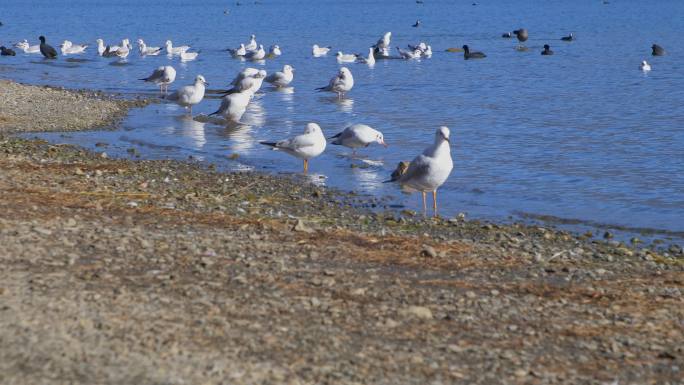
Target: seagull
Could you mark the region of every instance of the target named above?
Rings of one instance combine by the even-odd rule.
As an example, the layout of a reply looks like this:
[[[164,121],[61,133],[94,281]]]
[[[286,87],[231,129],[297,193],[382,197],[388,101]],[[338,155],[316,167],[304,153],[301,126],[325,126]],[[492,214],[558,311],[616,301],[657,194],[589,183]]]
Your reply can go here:
[[[244,44],[240,44],[240,47],[236,49],[233,49],[229,48],[228,50],[231,54],[231,55],[235,57],[239,57],[244,56],[247,52]]]
[[[337,145],[341,145],[352,149],[352,156],[354,156],[357,148],[368,147],[371,143],[376,142],[386,147],[388,146],[384,141],[383,134],[369,126],[362,124],[355,124],[345,128],[342,132],[341,132],[330,138],[330,139],[334,139],[330,144]]]
[[[175,102],[179,105],[189,109],[190,116],[192,114],[192,106],[201,102],[204,97],[205,92],[205,88],[208,84],[202,75],[197,75],[194,84],[182,87],[178,90],[167,97],[167,99]]]
[[[271,142],[261,141],[260,143],[285,152],[298,158],[303,159],[304,164],[302,169],[305,175],[308,171],[308,163],[309,159],[319,156],[325,150],[326,144],[326,140],[319,125],[315,123],[308,123],[303,134],[287,139],[276,142]]]
[[[57,51],[51,46],[47,44],[46,43],[46,39],[44,36],[40,36],[39,39],[41,43],[40,44],[40,51],[43,56],[48,59],[56,59],[57,57]]]
[[[269,52],[268,56],[272,58],[273,57],[277,57],[282,55],[282,53],[280,47],[277,45],[272,45],[269,50]]]
[[[414,25],[411,26],[415,28],[420,26],[421,25],[421,21],[419,20],[417,20]]]
[[[88,45],[75,45],[70,41],[68,40],[64,40],[62,44],[60,45],[60,49],[62,53],[62,55],[77,54],[84,53]]]
[[[544,49],[541,53],[541,55],[552,55],[555,53],[549,48],[551,47],[547,44],[543,45]]]
[[[646,72],[651,71],[651,67],[647,61],[643,60],[639,67],[639,68],[641,71]]]
[[[288,86],[292,82],[294,75],[294,69],[289,65],[284,65],[282,71],[275,72],[265,77],[264,81],[270,83],[279,88]]]
[[[107,46],[104,51],[102,55],[104,57],[118,57],[124,59],[128,56],[132,47],[128,39],[123,39],[121,45],[122,46],[112,46],[114,47]]]
[[[565,36],[560,39],[563,41],[573,41],[574,39],[574,37],[572,33],[571,33],[567,36]]]
[[[239,84],[244,78],[249,77],[256,75],[259,71],[258,69],[247,67],[238,73],[235,78],[231,81],[230,85],[235,86]]]
[[[256,40],[256,38],[254,34],[253,33],[250,37],[250,39],[249,43],[245,45],[246,50],[248,51],[252,51],[256,50],[258,46]]]
[[[427,213],[426,200],[426,193],[431,191],[433,195],[433,206],[434,216],[437,217],[437,190],[448,178],[453,168],[453,163],[450,152],[449,130],[446,126],[442,126],[436,132],[434,144],[425,149],[422,154],[413,159],[410,163],[406,172],[389,181],[398,181],[402,186],[410,190],[421,191],[423,200],[423,212]]]
[[[356,55],[350,54],[344,54],[340,51],[338,51],[336,55],[336,60],[337,58],[338,63],[346,63],[355,62],[356,60]]]
[[[155,56],[160,54],[163,48],[159,47],[153,47],[147,46],[143,39],[138,39],[137,41],[139,49],[140,55],[143,56]]]
[[[374,66],[376,62],[373,52],[374,48],[370,46],[369,51],[369,53],[367,58],[365,58],[361,56],[357,56],[357,58],[358,62],[367,64],[370,66]]]
[[[106,49],[103,39],[98,38],[96,41],[98,47],[97,50],[99,55],[102,57]]]
[[[404,50],[399,47],[396,47],[397,51],[398,51],[400,56],[404,59],[410,60],[411,59],[417,59],[421,57],[423,52],[419,49],[413,50],[415,51],[410,51]]]
[[[186,51],[190,49],[190,47],[186,45],[182,46],[174,47],[171,40],[167,40],[165,43],[165,47],[168,56],[180,55],[181,53]]]
[[[229,122],[238,123],[245,112],[251,98],[251,93],[247,92],[240,92],[226,95],[222,99],[221,104],[218,110],[209,115],[221,115]]]
[[[3,56],[16,56],[16,52],[13,50],[4,46],[0,46],[0,55]]]
[[[389,57],[389,53],[391,37],[392,32],[388,32],[383,35],[383,37],[378,40],[374,46],[374,54],[381,57]]]
[[[652,48],[652,55],[655,56],[661,56],[665,55],[665,51],[663,47],[662,47],[657,44],[653,44],[651,48]]]
[[[40,53],[40,45],[35,45],[31,46],[25,38],[23,41],[15,44],[15,47],[21,49],[24,53],[31,54],[35,54]]]
[[[222,93],[225,94],[232,94],[236,93],[245,92],[250,94],[250,96],[254,95],[260,88],[267,74],[265,70],[259,70],[254,75],[246,76],[242,79],[230,89]]]
[[[186,51],[180,53],[180,57],[182,61],[191,61],[196,59],[199,54],[199,52],[192,52]]]
[[[154,83],[160,87],[160,93],[165,94],[168,90],[168,85],[174,82],[176,77],[176,73],[175,69],[171,66],[160,66],[149,76],[147,78],[139,79],[146,82],[150,82]]]
[[[473,59],[485,58],[486,56],[484,53],[476,51],[472,52],[469,49],[468,45],[463,45],[462,47],[464,51],[464,60]]]
[[[428,57],[428,58],[432,56],[432,49],[430,45],[427,45],[426,49],[422,50],[422,54],[424,57]]]
[[[314,57],[318,57],[326,55],[330,51],[332,47],[320,47],[316,44],[314,44],[312,48],[312,53]]]
[[[253,61],[259,61],[264,59],[266,55],[266,53],[263,47],[263,45],[259,45],[258,49],[254,51],[250,51],[246,53],[245,58],[245,59]]]
[[[337,94],[340,99],[344,94],[352,89],[354,85],[354,80],[352,75],[349,69],[345,67],[341,67],[337,75],[332,78],[327,86],[323,87],[317,88],[317,90],[322,91],[326,91],[338,93]]]

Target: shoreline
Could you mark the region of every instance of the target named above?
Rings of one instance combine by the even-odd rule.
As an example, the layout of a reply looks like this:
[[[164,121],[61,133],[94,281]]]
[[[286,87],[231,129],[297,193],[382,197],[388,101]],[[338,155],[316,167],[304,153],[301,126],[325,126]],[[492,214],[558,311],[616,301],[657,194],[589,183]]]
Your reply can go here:
[[[0,210],[0,242],[6,247],[0,254],[0,306],[6,316],[0,319],[0,338],[8,348],[0,350],[0,377],[10,382],[74,381],[101,378],[107,383],[136,382],[196,383],[231,378],[232,384],[271,381],[282,383],[371,383],[484,382],[597,383],[602,381],[678,383],[682,361],[684,282],[684,256],[583,239],[568,232],[521,224],[503,225],[473,221],[397,217],[396,213],[370,213],[344,200],[355,198],[290,177],[253,172],[220,173],[194,162],[111,159],[79,148],[8,136],[8,122],[28,121],[34,110],[18,106],[13,119],[2,120],[7,104],[0,111]],[[56,111],[76,111],[73,105],[87,103],[106,112],[88,120],[89,127],[111,125],[131,107],[91,94],[19,85],[13,92],[50,96]],[[43,131],[60,118],[54,114],[51,121],[36,120],[13,129]],[[73,130],[85,128],[85,120],[69,123]],[[88,368],[80,365],[83,353],[88,359]]]

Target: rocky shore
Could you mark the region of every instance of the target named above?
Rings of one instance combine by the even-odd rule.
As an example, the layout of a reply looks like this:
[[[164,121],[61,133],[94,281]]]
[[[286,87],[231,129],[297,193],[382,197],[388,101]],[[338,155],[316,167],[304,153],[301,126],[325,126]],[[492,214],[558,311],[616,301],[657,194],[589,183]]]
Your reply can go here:
[[[255,173],[220,173],[192,162],[116,160],[78,148],[13,137],[9,133],[113,126],[136,102],[117,100],[95,93],[66,91],[0,81],[0,383],[241,384],[682,384],[684,376],[684,257],[680,249],[664,250],[633,249],[617,242],[590,241],[569,233],[535,226],[490,224],[460,219],[424,219],[400,213],[369,212],[359,207],[355,197],[316,187],[300,177],[278,177]],[[49,101],[49,119],[37,112],[38,100]]]

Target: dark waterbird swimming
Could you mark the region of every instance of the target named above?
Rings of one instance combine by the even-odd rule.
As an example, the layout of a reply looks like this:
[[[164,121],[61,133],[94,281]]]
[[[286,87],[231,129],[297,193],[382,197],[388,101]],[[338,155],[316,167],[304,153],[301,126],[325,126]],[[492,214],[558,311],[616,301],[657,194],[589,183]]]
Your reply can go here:
[[[510,32],[506,32],[502,34],[502,37],[505,38],[512,38],[512,33]]]
[[[413,26],[412,24],[412,27],[419,27],[421,23],[420,19],[419,21],[418,19]]]
[[[41,43],[40,44],[40,51],[42,55],[46,58],[51,59],[56,59],[57,57],[57,51],[51,46],[47,44],[46,43],[46,39],[44,36],[40,36],[39,39]]]
[[[476,51],[471,52],[469,49],[468,45],[463,45],[462,47],[464,51],[464,60],[473,59],[485,58],[486,56],[484,53]]]
[[[666,52],[663,47],[662,47],[657,44],[653,44],[651,48],[652,48],[652,55],[655,56],[661,56],[665,55],[665,51]]]
[[[523,28],[524,29],[520,29],[513,31],[520,43],[524,42],[528,40],[528,32],[527,30]]]
[[[0,46],[0,55],[5,56],[16,56],[16,52],[14,50],[7,48],[4,46]]]
[[[572,33],[571,33],[567,36],[565,36],[560,39],[563,41],[573,41],[574,39],[574,37]]]
[[[552,55],[555,53],[549,48],[551,47],[547,44],[543,45],[544,49],[541,53],[541,55]]]

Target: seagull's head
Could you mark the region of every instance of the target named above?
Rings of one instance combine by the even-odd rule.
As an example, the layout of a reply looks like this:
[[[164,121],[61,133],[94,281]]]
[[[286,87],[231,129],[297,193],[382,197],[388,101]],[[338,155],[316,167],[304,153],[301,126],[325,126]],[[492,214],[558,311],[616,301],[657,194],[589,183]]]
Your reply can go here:
[[[336,54],[337,57],[340,57],[344,54],[340,51],[338,51]]]
[[[340,76],[345,77],[351,77],[351,73],[349,69],[346,67],[341,67],[339,72]]]
[[[205,79],[202,75],[198,75],[196,78],[195,83],[200,83],[204,85],[205,86],[209,85],[209,83],[207,83]]]
[[[385,33],[384,37],[386,38],[384,39],[388,39],[391,38],[392,32],[389,32]]]
[[[292,66],[288,65],[284,65],[283,70],[283,72],[293,72],[294,70],[294,68]]]
[[[439,142],[443,140],[450,143],[450,132],[449,128],[445,126],[440,126],[442,127],[439,127],[436,133],[436,141]]]
[[[261,43],[259,46],[259,50],[263,51],[264,49],[263,45]]]
[[[46,38],[45,37],[41,35],[40,37],[39,35],[39,39],[41,43],[45,43],[46,42]]]
[[[104,45],[104,43],[103,39],[99,38],[97,40],[96,38],[96,43],[99,45]]]
[[[143,40],[141,39],[137,39],[137,43],[140,45],[144,45],[145,44]]]
[[[256,38],[257,37],[253,34],[251,35],[250,36],[250,40],[255,40]]]
[[[259,70],[254,76],[254,78],[265,78],[267,76],[267,72],[264,70]]]
[[[165,43],[165,46],[168,47],[172,46],[172,44],[171,40],[167,40]]]
[[[388,147],[388,144],[385,143],[383,134],[382,133],[378,131],[376,135],[376,142],[384,146],[384,147]]]
[[[550,48],[551,47],[547,44],[546,44],[542,47],[546,50],[549,50]]]
[[[316,43],[315,45],[314,43],[313,48],[315,50],[319,49],[319,47]]]
[[[322,131],[320,126],[316,123],[311,122],[306,125],[304,132],[304,134],[311,134],[315,133],[322,134]]]

